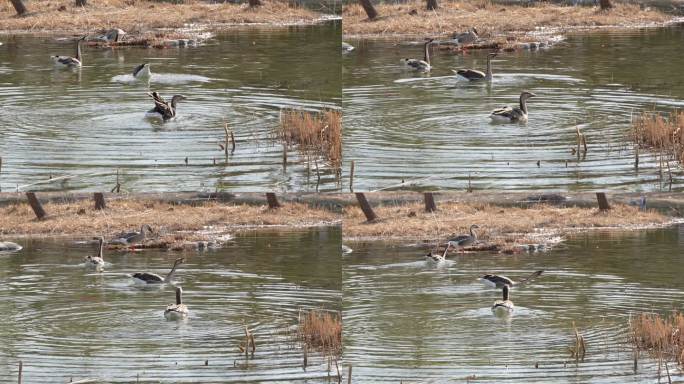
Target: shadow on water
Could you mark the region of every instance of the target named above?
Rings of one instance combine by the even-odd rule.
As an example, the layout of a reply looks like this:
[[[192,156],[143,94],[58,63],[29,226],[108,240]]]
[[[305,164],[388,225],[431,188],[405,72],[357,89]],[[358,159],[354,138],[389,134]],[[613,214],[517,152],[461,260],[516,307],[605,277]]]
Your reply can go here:
[[[343,56],[344,108],[344,150],[346,162],[355,161],[354,187],[361,189],[379,189],[405,181],[432,177],[419,185],[426,188],[465,189],[470,175],[474,188],[569,190],[613,189],[618,190],[667,190],[667,175],[661,181],[659,163],[652,154],[641,153],[640,167],[635,171],[632,145],[627,143],[632,114],[642,109],[670,110],[684,106],[684,76],[677,69],[684,65],[684,57],[676,53],[684,35],[684,26],[668,28],[570,35],[566,41],[548,50],[502,53],[493,60],[494,77],[491,86],[458,81],[450,70],[458,68],[485,69],[487,52],[472,51],[465,55],[448,54],[434,47],[432,58],[433,71],[428,75],[406,72],[399,64],[400,58],[421,56],[421,47],[382,40],[350,40],[357,50]],[[516,105],[521,90],[530,90],[539,95],[529,101],[529,121],[527,125],[492,124],[488,116],[491,111],[506,105]],[[588,140],[589,150],[584,160],[572,153],[576,140],[575,125],[580,125]],[[675,167],[673,190],[684,189],[681,167]]]
[[[45,183],[31,187],[45,189],[90,190],[110,189],[115,185],[116,169],[120,170],[124,189],[131,191],[206,190],[316,190],[316,182],[292,151],[286,171],[282,166],[282,146],[274,144],[272,137],[282,108],[299,108],[310,110],[339,107],[341,102],[340,49],[341,22],[335,21],[320,25],[273,28],[242,28],[225,31],[201,46],[164,50],[139,48],[119,49],[84,48],[84,67],[80,70],[54,70],[49,58],[51,54],[74,54],[73,42],[44,38],[20,36],[2,37],[4,43],[0,48],[0,98],[3,102],[0,118],[0,153],[3,163],[0,185],[4,191],[65,175],[78,176],[63,183]],[[178,105],[178,118],[160,127],[144,119],[144,114],[155,105],[145,93],[153,89],[169,100],[173,94],[183,94],[189,98]],[[224,122],[235,132],[236,151],[226,159],[219,144],[225,141]],[[151,63],[152,81],[133,81],[132,69],[142,62]],[[338,190],[334,169],[323,169],[319,190]]]
[[[334,227],[312,230],[250,233],[239,235],[225,248],[199,253],[189,252],[182,254],[186,259],[174,279],[174,283],[184,289],[183,299],[190,312],[186,321],[165,321],[163,314],[165,306],[174,301],[174,286],[166,285],[153,289],[141,289],[127,274],[146,271],[165,274],[178,253],[151,251],[136,253],[107,252],[104,257],[110,264],[103,274],[87,273],[79,265],[85,255],[92,254],[94,245],[65,241],[25,241],[22,252],[0,255],[0,337],[4,341],[0,347],[0,383],[16,383],[17,362],[23,359],[25,383],[67,382],[71,379],[97,378],[105,382],[136,382],[137,374],[142,382],[190,382],[205,383],[286,381],[304,383],[317,383],[327,377],[327,362],[322,356],[309,352],[308,369],[302,370],[302,352],[287,332],[296,325],[300,309],[327,309],[339,311],[341,303],[340,260],[341,228]],[[254,333],[257,349],[254,357],[247,364],[237,345],[244,339],[244,324]]]
[[[374,243],[353,245],[354,252],[343,257],[343,285],[344,361],[354,366],[355,383],[371,383],[407,381],[446,383],[463,382],[474,375],[478,382],[507,382],[548,383],[587,382],[597,383],[656,382],[657,364],[643,357],[639,363],[639,373],[634,375],[631,348],[626,342],[625,331],[630,316],[640,312],[668,313],[672,309],[682,310],[684,287],[682,280],[681,250],[684,245],[684,226],[674,228],[636,232],[606,232],[582,235],[547,253],[508,255],[458,255],[446,269],[427,266],[416,248]],[[488,288],[476,280],[485,273],[502,274],[517,280],[539,269],[545,270],[542,276],[525,286],[512,287],[511,298],[516,307],[512,315],[500,318],[494,316],[490,308],[502,291]],[[574,338],[573,321],[587,341],[586,359],[576,366],[568,351]],[[684,377],[678,370],[673,379],[680,380]]]

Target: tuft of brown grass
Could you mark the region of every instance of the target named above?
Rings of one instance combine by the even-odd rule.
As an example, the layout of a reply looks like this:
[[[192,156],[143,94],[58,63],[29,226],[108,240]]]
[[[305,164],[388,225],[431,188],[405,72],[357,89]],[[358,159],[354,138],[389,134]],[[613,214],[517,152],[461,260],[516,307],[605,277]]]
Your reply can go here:
[[[644,147],[661,153],[660,154],[684,164],[684,112],[680,111],[675,111],[668,114],[662,114],[654,112],[643,112],[633,120],[632,127],[632,134],[634,142],[641,147]]]
[[[138,230],[142,224],[149,224],[157,231],[162,230],[166,232],[201,231],[210,226],[231,229],[251,229],[272,226],[305,227],[321,225],[332,225],[338,222],[339,215],[323,208],[314,208],[306,204],[296,203],[288,203],[273,211],[266,206],[212,202],[204,202],[193,206],[173,204],[166,202],[130,198],[132,199],[110,199],[107,203],[107,209],[102,211],[94,210],[92,201],[81,201],[66,203],[44,203],[44,207],[49,216],[44,220],[37,220],[28,203],[22,203],[0,207],[0,234],[43,235],[80,235],[87,236],[102,235],[106,237],[125,230]]]
[[[659,314],[649,314],[643,313],[630,320],[629,328],[631,337],[630,338],[633,345],[637,350],[644,350],[660,361],[675,361],[682,365],[684,364],[684,315],[678,312],[676,312],[665,318]]]
[[[297,335],[299,342],[303,344],[307,350],[312,349],[317,350],[326,355],[333,356],[337,356],[341,353],[342,325],[339,312],[335,312],[320,310],[311,310],[304,312],[300,311]]]
[[[320,112],[311,112],[294,109],[286,109],[281,112],[277,135],[287,149],[294,144],[303,157],[310,161],[319,157],[327,159],[332,167],[336,169],[340,168],[342,159],[342,142],[341,138],[342,124],[342,114],[339,110],[327,109]]]
[[[119,27],[129,32],[141,32],[140,29],[171,28],[184,28],[190,25],[199,25],[219,28],[222,24],[297,24],[318,22],[321,14],[285,1],[272,0],[264,1],[262,6],[250,9],[246,4],[214,3],[198,0],[185,0],[181,5],[165,2],[138,0],[89,0],[87,7],[78,7],[73,0],[32,0],[25,3],[29,12],[25,17],[15,17],[16,12],[9,1],[0,2],[0,21],[1,29],[8,32],[26,31],[30,32],[53,31],[84,34],[97,30]]]
[[[547,27],[557,29],[604,26],[639,26],[647,24],[664,23],[673,18],[658,10],[644,10],[637,4],[613,3],[615,7],[608,11],[602,11],[597,7],[569,6],[540,2],[528,5],[498,4],[488,0],[439,1],[439,9],[432,11],[425,10],[425,0],[409,0],[401,3],[376,3],[375,7],[380,17],[370,23],[362,7],[356,3],[347,5],[343,9],[343,27],[345,35],[358,36],[389,36],[393,35],[430,36],[445,36],[455,32],[463,32],[475,26],[484,37],[504,33],[536,31],[538,27]],[[413,10],[417,10],[417,15],[408,14]]]
[[[361,210],[355,206],[346,208],[343,214],[343,229],[345,238],[435,242],[444,241],[448,236],[468,233],[470,225],[479,224],[478,238],[483,241],[482,249],[512,251],[522,244],[543,244],[560,236],[590,229],[613,228],[628,228],[665,225],[670,222],[670,218],[654,210],[641,211],[636,207],[614,203],[612,209],[606,212],[601,212],[597,209],[574,207],[559,207],[548,205],[538,205],[528,208],[504,207],[480,203],[465,203],[448,201],[439,203],[437,212],[427,214],[422,203],[416,202],[377,206],[373,208],[380,220],[368,224]]]

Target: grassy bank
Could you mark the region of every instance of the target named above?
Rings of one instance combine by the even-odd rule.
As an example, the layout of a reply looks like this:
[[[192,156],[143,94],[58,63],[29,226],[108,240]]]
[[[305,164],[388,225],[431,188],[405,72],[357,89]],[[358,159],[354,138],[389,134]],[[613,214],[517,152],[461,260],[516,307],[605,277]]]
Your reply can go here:
[[[368,21],[367,16],[362,7],[357,4],[345,6],[343,12],[343,29],[346,36],[378,37],[382,36],[403,35],[422,37],[429,36],[448,36],[455,32],[465,32],[474,26],[484,38],[510,33],[538,31],[543,27],[558,30],[582,27],[613,26],[628,27],[655,24],[662,24],[672,20],[672,16],[654,9],[641,9],[640,5],[615,3],[613,9],[603,11],[596,7],[568,6],[546,3],[533,3],[528,6],[507,4],[503,5],[484,0],[439,1],[439,9],[427,12],[425,0],[411,0],[400,4],[375,4],[380,17],[373,21]]]
[[[338,215],[328,210],[299,203],[288,203],[277,209],[269,209],[265,205],[221,203],[217,202],[198,202],[191,205],[141,199],[110,199],[107,204],[107,209],[100,211],[94,209],[92,201],[49,202],[42,204],[49,216],[43,220],[37,220],[30,206],[24,202],[0,206],[0,236],[7,240],[10,235],[33,236],[67,236],[82,237],[103,236],[108,239],[123,231],[139,230],[141,225],[146,224],[151,226],[155,233],[153,240],[140,247],[182,249],[196,246],[198,241],[210,241],[220,238],[227,233],[264,228],[282,227],[295,228],[338,224]]]
[[[9,32],[39,32],[44,31],[80,34],[91,33],[98,30],[113,28],[120,28],[130,33],[140,33],[147,29],[168,28],[176,29],[196,26],[212,28],[219,28],[228,24],[266,24],[275,25],[313,23],[320,19],[322,15],[305,8],[295,6],[283,1],[272,0],[264,1],[262,7],[250,8],[245,4],[213,3],[197,0],[187,0],[180,4],[165,2],[130,0],[88,0],[87,7],[78,7],[73,0],[34,0],[24,1],[29,13],[19,18],[9,1],[0,3],[0,31]]]
[[[435,247],[439,245],[443,246],[446,240],[454,235],[467,234],[472,223],[479,225],[478,236],[480,244],[465,249],[510,252],[524,251],[552,245],[568,234],[595,229],[634,229],[663,226],[672,222],[673,218],[652,210],[643,211],[631,206],[616,204],[609,211],[599,212],[597,208],[568,207],[545,205],[523,208],[480,203],[441,202],[436,213],[425,213],[423,203],[407,203],[385,204],[374,209],[380,220],[368,224],[361,210],[356,207],[349,207],[344,211],[343,228],[345,238],[352,240],[383,240],[424,243]]]

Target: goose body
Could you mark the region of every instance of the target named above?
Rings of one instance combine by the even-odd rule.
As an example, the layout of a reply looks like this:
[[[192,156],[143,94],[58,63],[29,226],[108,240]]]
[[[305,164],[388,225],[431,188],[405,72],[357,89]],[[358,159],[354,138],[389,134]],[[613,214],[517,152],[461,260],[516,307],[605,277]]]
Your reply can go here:
[[[82,67],[81,42],[85,39],[82,38],[77,41],[76,55],[75,57],[67,56],[62,56],[54,55],[50,57],[56,68],[78,68]]]
[[[347,53],[351,52],[356,48],[350,44],[346,43],[347,42],[342,42],[342,51],[343,53]]]
[[[156,92],[152,92],[147,94],[154,99],[155,107],[150,110],[146,113],[146,117],[151,118],[155,118],[167,121],[176,117],[176,109],[177,103],[181,101],[186,99],[186,97],[178,94],[173,96],[171,102],[167,102]]]
[[[116,238],[111,240],[109,244],[129,245],[139,243],[146,239],[146,232],[153,232],[150,226],[146,224],[143,224],[139,232],[131,232],[118,234]]]
[[[133,71],[133,76],[138,79],[143,78],[147,78],[151,77],[150,63],[145,63],[138,65]]]
[[[471,233],[468,235],[460,235],[450,239],[447,242],[448,245],[456,247],[462,247],[466,246],[471,245],[477,242],[477,234],[474,229],[479,229],[479,226],[476,224],[471,225],[469,232]]]
[[[493,288],[503,288],[505,285],[510,287],[524,284],[534,279],[542,274],[544,270],[536,271],[527,277],[517,282],[507,277],[502,275],[490,274],[483,275],[480,279],[481,282],[487,286]]]
[[[23,247],[16,243],[10,242],[4,242],[0,241],[0,252],[15,252],[21,250]]]
[[[145,284],[160,284],[167,283],[171,282],[174,273],[178,265],[182,264],[185,260],[184,258],[180,258],[175,260],[174,264],[170,272],[164,277],[154,273],[145,272],[139,273],[135,273],[131,276],[136,283]]]
[[[453,35],[453,39],[455,43],[461,45],[468,44],[476,42],[479,38],[478,32],[477,32],[476,28],[473,28],[469,31],[461,33],[457,33]]]
[[[103,257],[104,238],[100,237],[98,238],[99,244],[99,249],[98,256],[91,256],[89,255],[84,258],[85,266],[88,269],[92,269],[98,272],[103,272],[105,264]]]
[[[492,57],[496,56],[496,53],[490,53],[487,57],[486,72],[481,71],[472,69],[460,69],[453,71],[456,75],[466,80],[471,81],[491,81],[493,76],[492,74],[491,61]]]
[[[490,114],[490,118],[494,121],[499,122],[526,122],[528,119],[528,111],[526,103],[529,98],[537,96],[535,94],[530,92],[525,91],[521,93],[518,107],[508,107],[508,106],[495,110]]]
[[[433,39],[428,39],[424,45],[424,56],[423,60],[413,59],[408,58],[404,59],[401,59],[401,63],[402,62],[406,68],[422,72],[429,72],[431,69],[429,54],[429,45],[432,43]]]
[[[186,305],[182,303],[182,287],[176,287],[176,300],[175,304],[169,304],[164,312],[164,316],[169,320],[177,320],[185,318],[189,313],[188,309]]]
[[[503,299],[495,301],[492,307],[492,312],[497,313],[504,314],[512,312],[514,309],[514,305],[509,296],[509,291],[510,289],[508,285],[504,285],[502,290],[503,294]]]
[[[87,40],[90,41],[109,43],[114,42],[119,42],[122,37],[127,33],[121,29],[117,28],[114,28],[103,32],[103,34],[88,37]]]

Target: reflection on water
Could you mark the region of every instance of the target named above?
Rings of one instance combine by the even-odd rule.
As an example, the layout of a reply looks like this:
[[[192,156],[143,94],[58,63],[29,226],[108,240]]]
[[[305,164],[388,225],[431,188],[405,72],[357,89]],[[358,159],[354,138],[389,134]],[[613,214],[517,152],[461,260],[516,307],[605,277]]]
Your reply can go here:
[[[35,189],[101,190],[114,187],[117,169],[124,189],[133,191],[192,190],[315,190],[316,181],[292,152],[288,158],[292,163],[284,171],[282,165],[282,147],[272,142],[272,129],[278,125],[280,108],[292,107],[310,110],[339,106],[341,102],[340,55],[339,51],[340,21],[322,25],[297,27],[232,29],[210,40],[203,46],[161,50],[136,48],[120,49],[84,48],[82,70],[53,70],[50,54],[73,55],[74,41],[20,36],[2,37],[4,45],[0,47],[0,135],[0,155],[3,159],[0,187],[6,191],[21,187]],[[151,89],[157,91],[168,100],[175,94],[184,94],[188,99],[178,105],[178,119],[162,125],[144,119],[144,113],[155,105],[146,93]],[[227,160],[219,144],[225,141],[224,122],[235,132],[236,150]],[[134,81],[132,70],[142,62],[150,62],[152,74],[150,81]],[[338,189],[334,171],[321,169],[320,191]],[[79,176],[33,186],[28,185],[65,175]]]
[[[421,57],[421,48],[387,41],[349,41],[357,50],[343,58],[344,106],[344,151],[346,162],[354,160],[356,164],[354,186],[360,189],[376,189],[416,179],[429,178],[419,183],[421,187],[465,189],[469,180],[474,188],[581,190],[605,189],[660,190],[659,165],[652,155],[641,154],[640,170],[633,169],[634,155],[631,146],[624,146],[633,112],[643,109],[670,109],[684,106],[684,76],[677,68],[684,66],[684,58],[679,47],[684,36],[684,27],[571,35],[565,42],[550,50],[503,53],[493,59],[494,80],[490,86],[456,80],[450,69],[467,67],[485,70],[486,52],[472,51],[465,55],[442,54],[435,46],[432,62],[434,67],[430,76],[405,71],[399,64],[400,57]],[[516,105],[520,92],[527,89],[539,95],[529,101],[529,121],[528,125],[492,124],[488,116],[491,111],[504,105]],[[576,142],[575,125],[579,125],[588,138],[589,151],[584,160],[571,152]],[[675,168],[673,191],[684,188],[681,168]]]
[[[456,255],[451,264],[441,267],[428,266],[422,259],[422,252],[413,248],[374,243],[354,245],[354,253],[343,256],[343,285],[344,361],[353,365],[354,383],[397,382],[411,380],[434,383],[456,383],[474,375],[477,382],[510,382],[543,383],[589,382],[596,383],[655,382],[656,366],[644,357],[639,364],[639,374],[634,376],[631,349],[627,346],[624,331],[630,315],[641,311],[665,313],[672,309],[682,310],[684,287],[682,280],[681,246],[684,241],[684,226],[677,228],[629,233],[598,233],[581,236],[548,253],[509,255]],[[543,275],[528,285],[511,289],[511,299],[516,307],[512,315],[499,318],[492,314],[490,307],[501,295],[501,291],[486,287],[476,279],[486,273],[502,274],[517,280],[538,269],[546,270]],[[574,321],[589,345],[585,361],[576,366],[568,351],[573,339],[572,326]],[[672,381],[684,378],[678,371]]]
[[[291,382],[318,383],[327,375],[327,363],[320,355],[310,352],[307,370],[302,370],[302,351],[284,333],[296,324],[300,309],[322,308],[339,310],[341,297],[340,266],[340,228],[330,228],[295,232],[254,233],[239,236],[225,248],[201,253],[184,253],[187,262],[181,266],[174,280],[184,291],[183,298],[190,311],[188,320],[177,322],[164,320],[163,312],[167,304],[174,302],[174,288],[169,285],[146,290],[134,284],[128,274],[146,271],[165,274],[178,253],[150,251],[135,253],[107,253],[104,258],[110,263],[103,274],[89,273],[77,265],[96,248],[91,244],[76,244],[69,242],[26,241],[24,250],[18,253],[0,255],[0,336],[0,383],[15,383],[18,360],[23,360],[25,383],[67,382],[71,379],[95,378],[108,382],[136,382],[138,376],[144,382],[182,382],[213,383],[287,380]],[[257,348],[255,356],[247,366],[237,346],[244,339],[244,323],[254,332]]]

